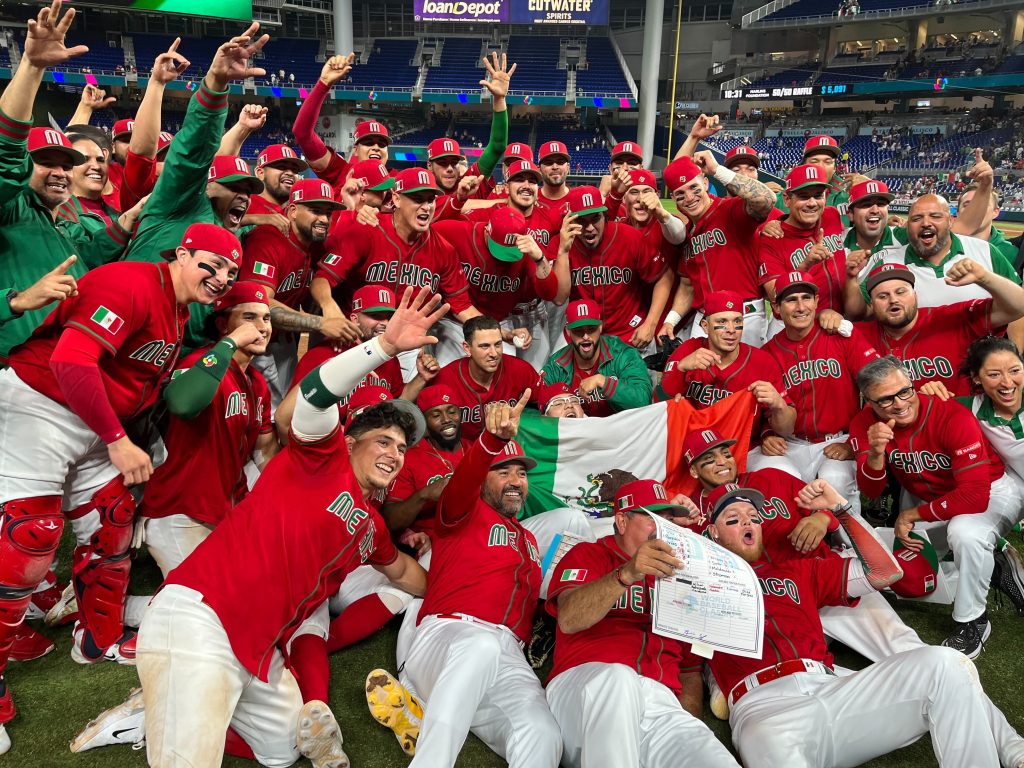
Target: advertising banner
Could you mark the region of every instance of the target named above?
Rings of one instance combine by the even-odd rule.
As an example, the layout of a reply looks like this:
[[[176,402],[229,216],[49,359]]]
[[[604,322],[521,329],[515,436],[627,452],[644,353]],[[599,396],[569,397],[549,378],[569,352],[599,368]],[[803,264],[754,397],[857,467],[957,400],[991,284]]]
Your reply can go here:
[[[609,18],[609,0],[513,0],[511,8],[511,22],[517,24],[556,24],[607,25]]]
[[[512,0],[414,0],[414,17],[416,21],[498,22],[508,23],[510,19],[509,8]]]

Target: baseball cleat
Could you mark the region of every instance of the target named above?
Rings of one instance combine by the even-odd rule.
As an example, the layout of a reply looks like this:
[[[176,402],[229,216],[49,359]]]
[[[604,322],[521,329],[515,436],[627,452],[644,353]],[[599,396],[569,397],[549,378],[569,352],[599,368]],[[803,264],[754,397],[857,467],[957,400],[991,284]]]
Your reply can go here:
[[[340,728],[333,714],[327,704],[321,701],[313,700],[305,704],[300,711],[297,732],[297,745],[301,754],[311,761],[313,768],[350,768],[350,762],[342,747],[343,740]]]
[[[59,599],[52,607],[47,610],[44,619],[45,626],[60,626],[70,622],[72,618],[78,611],[77,601],[72,584],[68,584],[63,590]]]
[[[37,632],[30,627],[23,623],[14,636],[10,654],[10,659],[23,662],[41,658],[54,650],[54,643],[48,638]]]
[[[1009,543],[1001,550],[994,551],[994,567],[991,585],[1008,597],[1019,614],[1024,614],[1024,559],[1018,551]]]
[[[981,653],[985,642],[991,636],[991,625],[985,613],[980,618],[967,622],[956,622],[957,626],[953,633],[942,642],[942,646],[949,647],[959,651],[972,660],[978,657]]]
[[[79,622],[74,626],[71,653],[72,660],[80,664],[91,664],[103,661],[113,661],[123,665],[135,666],[135,651],[136,633],[132,631],[126,631],[119,640],[108,648],[104,649],[99,648],[93,640],[91,632]]]
[[[141,742],[144,737],[144,714],[142,692],[141,687],[133,689],[127,700],[105,711],[86,725],[70,743],[70,752],[77,753],[98,747],[118,744],[135,745]]]
[[[709,694],[709,704],[713,715],[720,720],[729,720],[729,706],[727,698],[707,666],[705,666],[703,672],[704,680],[708,688]]]
[[[33,593],[25,615],[25,620],[40,620],[44,619],[47,613],[62,597],[63,591],[59,586],[54,583]]]
[[[410,756],[414,756],[423,717],[423,706],[419,699],[386,670],[376,668],[368,674],[365,687],[366,699],[371,716],[378,722],[393,731],[403,751]]]

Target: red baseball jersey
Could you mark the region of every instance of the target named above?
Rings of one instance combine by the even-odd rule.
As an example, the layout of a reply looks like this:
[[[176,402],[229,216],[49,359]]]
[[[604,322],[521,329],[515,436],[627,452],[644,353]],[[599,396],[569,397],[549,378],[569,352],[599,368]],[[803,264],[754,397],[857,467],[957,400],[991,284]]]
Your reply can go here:
[[[470,360],[466,357],[453,361],[442,368],[431,384],[446,384],[454,390],[462,415],[462,437],[467,440],[475,440],[481,433],[483,426],[483,405],[493,402],[505,401],[512,405],[516,404],[527,387],[532,389],[531,400],[536,395],[540,381],[539,373],[528,363],[513,356],[503,354],[501,363],[489,387],[483,387],[470,376]]]
[[[800,659],[810,659],[832,666],[832,657],[827,649],[818,611],[821,606],[855,606],[859,600],[846,597],[850,559],[831,557],[826,559],[809,558],[789,560],[779,564],[761,560],[753,564],[764,599],[765,625],[762,658],[753,659],[718,652],[707,662],[715,678],[726,696],[746,676],[785,661]]]
[[[652,632],[651,600],[655,577],[648,576],[627,589],[603,618],[584,631],[568,634],[557,627],[553,665],[548,681],[552,680],[562,672],[585,663],[597,662],[627,666],[643,676],[661,683],[678,695],[682,690],[679,676],[681,671],[692,672],[701,669],[701,660],[688,651],[682,642]],[[609,535],[593,543],[583,542],[572,547],[558,563],[549,586],[546,609],[553,617],[558,615],[558,596],[575,588],[597,581],[613,570],[629,562],[630,558],[617,545],[613,536]]]
[[[442,479],[450,479],[471,444],[464,439],[456,451],[447,451],[435,446],[427,439],[423,439],[415,446],[406,452],[404,465],[388,491],[387,502],[403,502],[435,480]],[[428,533],[433,540],[436,524],[435,517],[437,502],[428,500],[423,505],[417,518],[410,527],[413,531],[422,531]]]
[[[999,335],[1005,332],[1005,326],[993,326],[991,319],[992,299],[977,299],[970,301],[928,308],[918,308],[916,321],[911,329],[898,339],[894,338],[883,325],[875,321],[858,322],[855,326],[882,355],[893,355],[902,361],[911,379],[918,387],[930,381],[940,381],[951,392],[958,396],[973,394],[969,378],[960,375],[959,368],[970,344],[979,337],[991,334]]]
[[[562,219],[558,214],[540,203],[536,203],[533,207],[529,215],[525,216],[529,232],[534,238],[548,257],[553,260],[557,256]],[[500,209],[502,205],[495,205],[489,208],[474,209],[465,214],[465,219],[474,222],[488,222],[493,212]]]
[[[440,292],[451,307],[453,314],[470,308],[467,283],[453,248],[447,241],[430,231],[416,238],[412,244],[407,243],[396,234],[391,215],[381,215],[377,227],[353,225],[344,229],[344,234],[332,231],[325,244],[325,255],[320,263],[317,275],[326,278],[332,286],[343,283],[353,290],[366,284],[376,284],[389,286],[400,298],[405,286],[427,286],[435,292]]]
[[[1003,476],[1003,462],[989,444],[973,414],[956,400],[944,401],[919,393],[920,406],[917,421],[906,427],[895,426],[894,437],[886,447],[886,466],[909,493],[923,501],[918,509],[924,520],[945,520],[957,515],[983,512],[988,506],[991,483]],[[869,404],[853,420],[850,430],[850,443],[856,454],[858,486],[868,497],[877,498],[886,488],[886,473],[866,467],[869,444],[867,437],[868,429],[877,419]]]
[[[263,195],[258,194],[250,197],[250,204],[246,215],[284,214],[282,206],[264,197]]]
[[[129,150],[126,157],[126,161],[123,168],[122,183],[118,190],[120,207],[122,211],[128,210],[146,195],[153,191],[157,178],[156,167],[158,162],[156,158],[135,154]]]
[[[572,300],[589,299],[598,303],[604,325],[604,333],[615,335],[627,342],[635,330],[646,318],[649,308],[644,302],[643,283],[655,283],[667,268],[664,259],[637,230],[620,223],[606,221],[603,239],[593,251],[584,246],[580,238],[576,238],[569,252]]]
[[[122,420],[138,414],[156,401],[160,384],[174,367],[180,353],[182,336],[189,314],[187,307],[177,304],[168,263],[118,262],[95,268],[77,280],[78,294],[61,302],[26,342],[12,350],[9,362],[19,377],[35,390],[63,405],[68,405],[48,362],[64,330],[73,329],[98,341],[109,355],[101,359],[100,372],[113,410]]]
[[[840,313],[844,312],[842,292],[845,280],[846,253],[843,240],[845,230],[838,210],[830,206],[825,208],[820,225],[805,229],[795,227],[783,219],[780,223],[783,233],[782,239],[761,236],[757,238],[758,277],[761,285],[776,280],[784,274],[797,270],[818,237],[820,230],[824,230],[823,245],[832,255],[823,261],[815,263],[805,270],[810,276],[819,290],[818,310],[832,309]]]
[[[259,435],[272,432],[270,394],[262,374],[250,364],[244,372],[233,359],[210,405],[191,420],[171,415],[164,437],[168,458],[153,474],[146,486],[140,514],[156,518],[180,513],[212,526],[218,524],[232,507],[244,497],[247,489],[242,470],[254,450]],[[212,345],[193,352],[181,362],[171,377],[190,369],[207,354]]]
[[[806,554],[797,551],[787,537],[804,517],[811,515],[812,511],[800,507],[796,502],[797,494],[807,485],[801,479],[781,470],[768,468],[738,475],[736,482],[740,487],[750,487],[759,491],[765,496],[765,505],[761,512],[763,543],[769,559],[774,563],[796,558],[816,557],[820,558],[835,556],[824,539],[816,549]],[[702,491],[695,501],[706,516],[711,511],[708,501],[709,491]],[[825,512],[831,519],[829,530],[836,530],[839,525],[831,513]],[[704,524],[699,532],[706,530],[711,521],[704,517]]]
[[[391,392],[393,398],[399,398],[404,388],[401,365],[397,358],[391,358],[368,374],[356,385],[355,389],[367,386],[381,386]],[[336,346],[333,342],[325,341],[308,350],[298,361],[290,386],[296,386],[311,372],[317,367],[340,354],[354,345]],[[339,399],[340,419],[344,422],[347,412],[347,403],[352,393]]]
[[[568,187],[565,188],[565,194],[556,199],[551,198],[546,195],[542,185],[538,191],[538,200],[541,202],[557,216],[559,220],[559,231],[561,220],[567,212],[567,202],[566,197],[568,193]]]
[[[787,403],[792,404],[786,393],[781,370],[773,357],[763,350],[740,342],[738,356],[732,363],[723,368],[713,366],[705,370],[682,371],[679,367],[680,362],[699,348],[709,348],[708,338],[694,338],[682,343],[668,359],[656,399],[666,400],[680,393],[698,409],[706,408],[736,392],[745,390],[756,381],[766,381],[772,384],[783,396]]]
[[[517,306],[541,299],[552,301],[557,293],[558,281],[553,268],[546,279],[540,280],[536,277],[537,265],[528,255],[515,262],[506,262],[495,259],[488,250],[486,224],[449,220],[434,224],[433,229],[454,247],[469,286],[469,300],[475,307],[482,308],[491,317],[500,321],[512,314]]]
[[[245,260],[238,280],[254,281],[275,291],[274,299],[293,309],[300,309],[307,297],[312,277],[311,264],[316,264],[322,256],[323,248],[321,244],[314,244],[308,247],[301,244],[291,229],[286,236],[271,224],[256,226],[244,239]]]
[[[793,435],[811,442],[820,442],[847,430],[851,420],[860,408],[860,397],[854,378],[866,363],[880,357],[874,347],[856,330],[848,338],[835,334],[825,333],[816,322],[807,337],[799,341],[790,340],[784,331],[777,334],[762,348],[776,360],[783,373],[783,383],[797,410],[797,419]]]
[[[466,452],[439,500],[426,595],[418,617],[461,613],[495,624],[505,625],[524,642],[529,641],[542,578],[540,554],[533,534],[524,528],[514,516],[503,516],[480,498],[481,487],[489,471],[491,460],[504,448],[504,442],[485,432]]]
[[[459,216],[459,209],[455,205],[456,198],[454,194],[443,193],[437,197],[433,220],[438,221]],[[468,199],[475,199],[486,200],[495,187],[489,177],[485,177],[475,192],[470,195]],[[460,177],[460,182],[463,178],[482,175],[478,163],[474,162]]]
[[[757,264],[754,250],[755,232],[761,223],[746,213],[744,200],[737,197],[720,198],[712,195],[710,208],[697,220],[689,222],[687,236],[682,246],[678,267],[679,273],[689,279],[694,289],[693,307],[703,308],[705,296],[716,291],[733,290],[746,300],[760,298],[761,292],[757,279]]]
[[[249,672],[266,682],[274,649],[284,651],[291,634],[329,597],[336,594],[346,575],[364,563],[388,565],[398,558],[385,523],[365,499],[351,467],[343,431],[339,429],[316,443],[291,442],[267,464],[252,492],[234,508],[188,558],[168,575],[165,583],[182,585],[200,592],[221,621],[236,657]]]

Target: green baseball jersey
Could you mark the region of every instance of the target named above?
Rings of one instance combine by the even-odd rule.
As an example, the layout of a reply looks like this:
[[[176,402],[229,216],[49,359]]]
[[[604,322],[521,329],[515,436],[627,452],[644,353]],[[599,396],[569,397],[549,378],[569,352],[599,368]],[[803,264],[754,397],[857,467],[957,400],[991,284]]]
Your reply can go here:
[[[601,416],[620,411],[650,405],[652,396],[652,383],[643,359],[637,350],[616,336],[602,335],[598,343],[598,359],[594,369],[583,371],[576,369],[572,345],[553,353],[543,368],[544,381],[548,384],[564,382],[572,387],[582,399],[585,412],[592,416]],[[581,381],[593,374],[603,374],[606,378],[605,386],[586,396],[579,392],[578,388]]]

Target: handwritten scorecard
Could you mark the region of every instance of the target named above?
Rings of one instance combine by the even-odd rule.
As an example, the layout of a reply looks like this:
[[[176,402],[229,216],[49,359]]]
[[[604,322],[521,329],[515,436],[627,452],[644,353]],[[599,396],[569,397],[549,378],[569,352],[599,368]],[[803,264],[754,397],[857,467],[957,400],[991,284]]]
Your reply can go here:
[[[657,537],[671,546],[683,565],[673,576],[655,580],[653,600],[653,631],[657,634],[691,643],[696,654],[709,658],[715,651],[746,657],[761,658],[764,629],[763,598],[753,569],[743,559],[711,541],[656,515],[651,515],[657,526]]]

